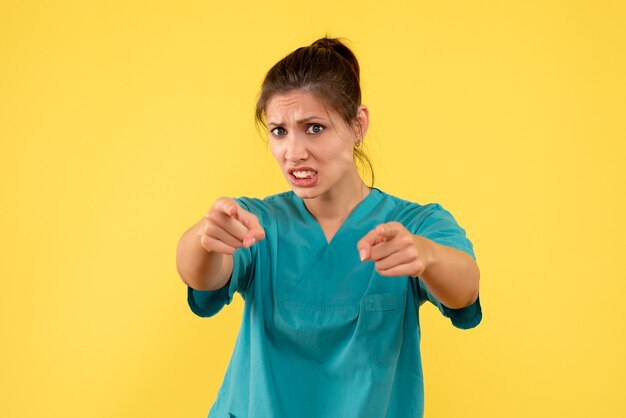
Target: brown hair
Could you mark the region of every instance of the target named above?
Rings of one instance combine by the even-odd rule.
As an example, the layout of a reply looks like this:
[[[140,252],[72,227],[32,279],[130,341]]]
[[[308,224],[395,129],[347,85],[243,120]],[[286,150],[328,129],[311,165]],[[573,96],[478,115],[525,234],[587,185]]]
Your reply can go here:
[[[298,48],[278,62],[268,71],[262,84],[256,106],[255,117],[258,124],[267,128],[264,118],[266,106],[271,97],[277,94],[284,94],[294,90],[304,90],[311,93],[339,115],[350,126],[356,119],[358,107],[361,103],[360,70],[358,62],[355,56],[349,48],[337,38],[324,37],[314,42],[309,46]],[[357,146],[354,150],[354,157],[364,168],[368,168],[371,175],[371,187],[374,182],[374,174],[371,162],[361,148]]]

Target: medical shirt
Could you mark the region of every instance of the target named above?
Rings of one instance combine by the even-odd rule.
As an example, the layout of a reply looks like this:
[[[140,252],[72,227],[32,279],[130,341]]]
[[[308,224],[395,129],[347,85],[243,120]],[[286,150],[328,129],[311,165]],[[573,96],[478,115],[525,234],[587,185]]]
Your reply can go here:
[[[266,233],[266,238],[249,248],[240,248],[234,254],[234,268],[230,280],[222,289],[211,291],[188,289],[188,304],[194,313],[203,317],[214,316],[239,292],[245,302],[244,314],[232,357],[216,399],[209,413],[209,418],[418,418],[423,416],[423,381],[420,351],[419,305],[429,300],[458,328],[467,329],[477,325],[482,317],[479,299],[466,308],[450,309],[438,302],[418,278],[380,276],[371,261],[361,262],[356,245],[359,240],[379,224],[393,221],[400,222],[412,233],[465,252],[475,258],[472,245],[451,214],[438,204],[421,205],[397,198],[374,188],[351,213],[329,243],[319,224],[307,209],[302,199],[290,191],[263,199],[241,198],[235,200],[245,209],[257,216]]]

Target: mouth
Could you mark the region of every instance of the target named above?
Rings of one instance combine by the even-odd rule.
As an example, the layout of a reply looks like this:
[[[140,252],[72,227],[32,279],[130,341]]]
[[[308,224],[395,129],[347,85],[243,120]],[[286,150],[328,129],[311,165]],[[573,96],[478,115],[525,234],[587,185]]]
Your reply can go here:
[[[291,182],[294,186],[305,187],[310,187],[315,185],[317,181],[318,172],[310,168],[306,167],[291,169],[288,171]]]
[[[289,174],[296,179],[304,179],[311,178],[317,175],[317,172],[313,170],[309,169],[291,169],[290,171],[289,169]]]

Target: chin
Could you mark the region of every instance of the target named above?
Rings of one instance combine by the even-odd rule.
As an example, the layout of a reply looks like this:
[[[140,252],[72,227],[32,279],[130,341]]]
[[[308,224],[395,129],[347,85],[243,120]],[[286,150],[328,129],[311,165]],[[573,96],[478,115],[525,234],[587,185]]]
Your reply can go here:
[[[304,188],[292,187],[292,191],[299,197],[303,199],[313,199],[319,196],[319,192],[316,191],[311,188]]]

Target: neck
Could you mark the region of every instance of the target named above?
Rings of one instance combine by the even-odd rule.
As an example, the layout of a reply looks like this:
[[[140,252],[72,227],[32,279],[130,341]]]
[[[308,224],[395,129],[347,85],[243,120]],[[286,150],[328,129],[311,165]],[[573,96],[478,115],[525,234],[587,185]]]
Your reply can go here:
[[[322,195],[312,199],[305,199],[304,202],[310,213],[320,222],[343,222],[357,205],[366,197],[370,190],[364,183],[358,174],[355,169],[354,175],[349,178],[342,184],[337,184],[335,188]]]

